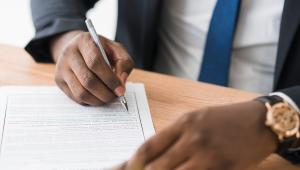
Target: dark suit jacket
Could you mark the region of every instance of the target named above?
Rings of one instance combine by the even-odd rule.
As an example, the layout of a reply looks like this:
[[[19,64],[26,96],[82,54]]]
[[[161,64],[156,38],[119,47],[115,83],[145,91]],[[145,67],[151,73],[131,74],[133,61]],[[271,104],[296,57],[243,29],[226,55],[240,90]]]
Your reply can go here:
[[[120,42],[126,47],[136,63],[136,67],[148,70],[152,70],[156,55],[158,36],[157,31],[161,10],[161,0],[120,0],[118,10],[118,24],[116,40]],[[36,30],[36,35],[32,41],[26,46],[26,50],[33,56],[36,61],[43,62],[52,62],[49,50],[49,40],[55,35],[64,32],[76,29],[86,30],[84,21],[86,12],[93,7],[97,0],[53,0],[49,1],[41,0],[31,0],[32,14],[34,23]],[[300,31],[299,27],[300,17],[300,0],[286,0],[282,20],[280,36],[274,82],[275,82],[274,90],[283,92],[290,96],[300,108]],[[284,155],[295,162],[300,162],[300,150],[299,152],[287,153]]]

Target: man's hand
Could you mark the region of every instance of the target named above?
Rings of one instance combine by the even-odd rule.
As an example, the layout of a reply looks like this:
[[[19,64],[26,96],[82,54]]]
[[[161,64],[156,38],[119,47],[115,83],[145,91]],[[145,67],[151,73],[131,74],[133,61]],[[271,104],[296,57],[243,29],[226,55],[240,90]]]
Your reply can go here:
[[[265,158],[276,150],[278,140],[271,130],[264,125],[266,117],[266,109],[263,104],[255,101],[232,105],[209,108],[193,112],[186,115],[178,121],[157,134],[141,146],[133,157],[127,162],[117,169],[120,170],[243,170],[254,167]]]
[[[80,104],[93,105],[101,105],[111,101],[118,96],[124,95],[125,91],[125,83],[134,65],[133,61],[124,48],[120,44],[101,37],[100,38],[106,52],[109,60],[113,69],[112,71],[106,63],[104,59],[89,33],[81,31],[72,31],[61,35],[54,39],[51,44],[51,51],[54,59],[57,63],[56,67],[55,80],[58,86],[71,98]]]

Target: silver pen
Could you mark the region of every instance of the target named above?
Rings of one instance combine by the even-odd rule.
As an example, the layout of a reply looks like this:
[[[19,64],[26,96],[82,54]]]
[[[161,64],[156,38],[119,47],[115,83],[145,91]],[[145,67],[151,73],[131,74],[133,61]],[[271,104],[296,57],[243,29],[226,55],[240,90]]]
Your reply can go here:
[[[105,51],[102,45],[97,33],[91,20],[92,19],[86,19],[86,21],[85,22],[89,32],[91,35],[97,47],[99,48],[102,55],[105,61],[110,68],[111,68],[111,66]],[[120,101],[124,108],[128,111],[128,105],[125,97],[124,96],[120,96],[122,97],[119,97]]]

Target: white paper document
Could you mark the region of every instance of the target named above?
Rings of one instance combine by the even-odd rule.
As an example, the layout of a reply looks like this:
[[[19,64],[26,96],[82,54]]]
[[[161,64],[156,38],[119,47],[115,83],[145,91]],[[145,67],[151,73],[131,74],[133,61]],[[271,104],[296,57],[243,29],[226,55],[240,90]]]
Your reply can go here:
[[[129,112],[126,111],[118,100],[106,106],[96,107],[82,106],[74,102],[68,98],[56,87],[4,87],[0,88],[0,130],[1,134],[0,167],[1,170],[102,170],[121,163],[129,158],[142,143],[148,138],[154,134],[154,130],[143,84],[137,84],[129,83],[127,86],[126,98],[129,106]]]

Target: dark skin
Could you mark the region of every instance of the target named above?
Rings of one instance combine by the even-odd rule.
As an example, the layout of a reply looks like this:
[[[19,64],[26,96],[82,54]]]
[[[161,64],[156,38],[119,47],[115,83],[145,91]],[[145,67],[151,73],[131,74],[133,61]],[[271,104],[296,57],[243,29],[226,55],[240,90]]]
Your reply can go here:
[[[79,30],[75,30],[60,35],[53,39],[51,43],[51,50],[53,58],[56,63],[55,79],[56,83],[65,93],[69,97],[80,104],[87,105],[102,105],[110,102],[118,96],[124,95],[125,91],[125,83],[134,65],[133,61],[125,49],[121,44],[112,41],[100,36],[101,41],[107,54],[113,70],[111,70],[104,60],[99,50],[93,41],[89,33]]]
[[[131,158],[115,170],[227,170],[247,170],[257,165],[265,158],[276,150],[278,144],[278,140],[276,136],[269,128],[265,126],[266,112],[267,111],[264,105],[256,101],[247,102],[216,107],[211,107],[194,111],[183,116],[177,121],[155,135],[143,144]],[[125,83],[134,65],[132,60],[122,45],[102,37],[100,37],[114,71],[109,69],[100,53],[88,32],[74,30],[57,36],[51,43],[51,51],[54,59],[57,63],[56,68],[55,80],[58,86],[71,98],[80,104],[89,105],[101,105],[109,102],[125,93]]]
[[[264,105],[255,101],[251,101],[242,103],[216,107],[212,107],[195,111],[187,114],[145,142],[129,160],[114,170],[244,170],[251,169],[259,164],[259,163],[276,150],[278,143],[276,136],[269,128],[264,125],[266,117],[266,109]]]

